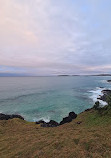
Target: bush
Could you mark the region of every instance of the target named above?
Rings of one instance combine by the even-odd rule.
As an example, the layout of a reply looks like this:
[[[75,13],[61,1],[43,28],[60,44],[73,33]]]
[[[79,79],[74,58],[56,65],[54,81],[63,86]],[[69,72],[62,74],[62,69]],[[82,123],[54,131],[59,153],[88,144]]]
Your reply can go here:
[[[110,107],[111,105],[111,95],[108,95],[107,98],[107,102]]]

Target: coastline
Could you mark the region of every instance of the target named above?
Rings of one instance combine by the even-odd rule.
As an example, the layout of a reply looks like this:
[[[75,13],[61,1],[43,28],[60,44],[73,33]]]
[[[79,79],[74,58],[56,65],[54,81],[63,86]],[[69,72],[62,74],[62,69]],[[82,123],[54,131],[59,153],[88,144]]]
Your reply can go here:
[[[96,89],[94,90],[88,91],[93,94],[89,97],[93,100],[94,104],[96,101],[99,101],[101,105],[102,108],[104,106],[107,105],[107,102],[104,100],[100,98],[104,95],[103,91],[104,92],[105,89],[106,91],[106,88],[100,87],[96,87]]]
[[[67,123],[71,122],[73,119],[77,119],[76,118],[79,114],[77,115],[75,112],[71,111],[73,112],[69,112],[68,116],[64,117],[59,123],[53,120],[51,120],[47,122],[43,120],[40,120],[35,122],[36,124],[40,124],[42,128],[43,127],[56,127],[64,124]],[[111,96],[111,90],[103,88],[99,88],[98,90],[94,91],[89,91],[95,93],[96,95],[99,94],[98,97],[94,98],[96,97],[93,98],[97,100],[95,100],[95,105],[98,101],[99,105],[100,109],[101,108],[108,105],[107,98],[110,94]],[[13,114],[11,115],[0,113],[0,120],[7,120],[15,118],[19,118],[20,119],[25,120],[21,115]],[[89,111],[93,109],[94,109],[94,105],[92,108],[87,109],[81,113]]]
[[[100,107],[98,106],[98,102],[96,102],[93,108],[87,109],[83,112],[79,114],[78,115],[75,119],[72,119],[72,121],[56,127],[45,128],[41,126],[43,124],[37,124],[34,122],[29,122],[19,118],[15,118],[7,120],[0,120],[0,139],[1,153],[1,157],[6,157],[10,158],[15,157],[25,158],[29,157],[50,158],[58,158],[65,157],[63,158],[74,157],[78,158],[83,157],[83,158],[90,157],[98,158],[101,157],[110,157],[111,153],[111,133],[110,135],[111,127],[111,99],[110,97],[109,105],[103,106],[105,107]]]
[[[18,114],[22,115],[25,119],[26,120],[30,122],[37,121],[41,119],[42,119],[46,122],[50,121],[51,119],[56,121],[59,122],[61,121],[63,117],[67,116],[69,112],[73,111],[78,114],[84,111],[85,109],[90,108],[94,105],[95,101],[94,102],[92,98],[89,97],[93,95],[93,93],[88,92],[91,90],[96,90],[96,87],[104,87],[108,88],[108,86],[111,87],[111,85],[106,82],[102,82],[106,80],[111,78],[109,77],[84,77],[80,76],[82,77],[63,77],[57,78],[59,77],[51,78],[38,78],[22,78],[18,79],[12,78],[11,79],[5,78],[0,80],[1,87],[0,104],[0,112],[6,114]],[[12,84],[7,84],[10,82]],[[40,84],[35,84],[38,82]],[[6,86],[7,88],[4,87]]]

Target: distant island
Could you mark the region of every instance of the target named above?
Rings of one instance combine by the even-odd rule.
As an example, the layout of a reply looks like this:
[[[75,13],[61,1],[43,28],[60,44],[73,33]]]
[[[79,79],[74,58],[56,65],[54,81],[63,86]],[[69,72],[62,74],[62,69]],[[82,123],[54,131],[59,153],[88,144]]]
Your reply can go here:
[[[77,75],[71,75],[64,74],[60,75],[56,75],[60,77],[63,76],[111,76],[111,74],[97,74],[89,75],[91,74],[87,75],[83,75],[79,74],[81,75],[75,74]]]
[[[111,76],[111,74],[98,74],[96,75],[90,75],[93,76]]]

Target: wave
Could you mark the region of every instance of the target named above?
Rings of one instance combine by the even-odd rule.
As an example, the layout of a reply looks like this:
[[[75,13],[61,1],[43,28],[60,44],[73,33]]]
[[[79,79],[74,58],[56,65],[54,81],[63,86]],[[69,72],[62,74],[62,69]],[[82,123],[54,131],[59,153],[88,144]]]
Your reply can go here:
[[[101,96],[103,96],[102,90],[105,90],[105,88],[96,87],[96,89],[94,90],[88,91],[91,93],[92,93],[90,97],[93,101],[95,103],[97,101],[99,101],[102,107],[103,106],[108,105],[106,104],[108,103],[99,99],[97,99]]]
[[[50,121],[50,117],[48,115],[47,117],[35,118],[33,118],[33,121],[36,122],[42,120],[46,122],[49,122]]]
[[[107,80],[101,80],[98,82],[104,83],[108,83]]]

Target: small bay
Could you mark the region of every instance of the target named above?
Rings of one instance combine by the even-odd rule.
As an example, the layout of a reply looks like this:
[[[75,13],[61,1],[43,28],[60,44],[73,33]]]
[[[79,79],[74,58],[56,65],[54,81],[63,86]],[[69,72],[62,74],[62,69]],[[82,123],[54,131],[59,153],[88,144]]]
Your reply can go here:
[[[55,76],[51,77],[0,77],[0,112],[8,114],[19,114],[23,116],[26,120],[30,121],[34,121],[38,120],[43,119],[46,121],[52,119],[56,121],[61,121],[63,117],[67,116],[70,111],[73,111],[78,114],[88,108],[91,108],[96,100],[97,97],[103,88],[111,88],[111,84],[106,81],[106,80],[111,79],[111,77],[105,76]]]

